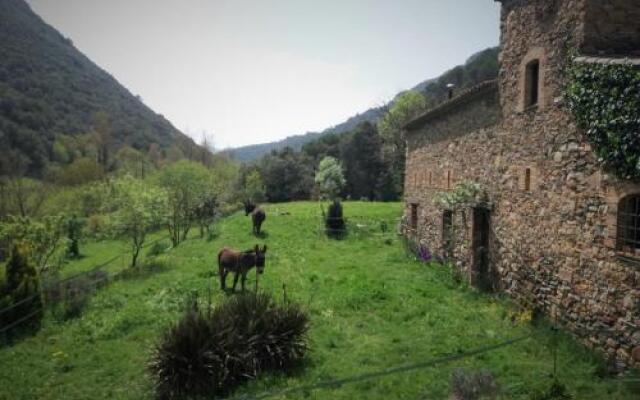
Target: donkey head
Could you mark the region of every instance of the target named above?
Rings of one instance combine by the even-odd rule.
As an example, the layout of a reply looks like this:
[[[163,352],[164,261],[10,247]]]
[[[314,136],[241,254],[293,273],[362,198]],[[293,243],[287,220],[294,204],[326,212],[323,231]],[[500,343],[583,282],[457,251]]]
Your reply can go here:
[[[267,246],[265,244],[261,250],[258,244],[254,248],[256,260],[256,266],[257,272],[261,274],[264,272],[265,264],[265,255],[267,250]]]
[[[255,210],[256,206],[251,200],[248,200],[244,201],[245,216],[247,216],[252,212]]]

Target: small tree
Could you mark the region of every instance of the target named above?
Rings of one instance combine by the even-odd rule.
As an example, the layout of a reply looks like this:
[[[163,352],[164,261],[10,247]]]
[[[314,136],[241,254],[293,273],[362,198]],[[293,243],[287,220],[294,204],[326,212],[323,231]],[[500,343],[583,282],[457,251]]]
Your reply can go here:
[[[327,235],[334,238],[339,238],[343,237],[346,233],[346,227],[343,215],[342,204],[336,199],[329,207],[328,214],[327,214],[325,223]]]
[[[315,176],[315,182],[319,189],[321,196],[325,198],[335,199],[340,193],[344,187],[346,182],[344,176],[343,167],[335,157],[327,156],[323,158],[319,164],[318,170]]]
[[[14,307],[0,314],[0,326],[4,327],[12,324],[23,318],[27,318],[24,323],[25,325],[34,326],[38,325],[42,317],[42,302],[39,292],[39,283],[37,270],[31,262],[28,244],[23,242],[14,242],[11,250],[11,254],[5,269],[5,283],[0,285],[0,309],[12,306]]]
[[[37,220],[26,217],[18,217],[12,216],[0,225],[0,237],[5,239],[6,242],[19,242],[27,246],[30,256],[36,267],[41,272],[48,267],[48,262],[51,258],[62,245],[65,232],[64,216],[47,216]]]
[[[66,229],[67,227],[67,242],[68,240],[67,252],[68,256],[73,257],[78,257],[80,253],[79,250],[79,241],[81,236],[82,226],[82,222],[78,219],[76,215],[74,215],[67,220]]]
[[[192,161],[183,160],[177,162],[172,165],[167,167],[160,172],[157,178],[159,185],[165,189],[168,202],[167,223],[173,246],[177,246],[182,241],[186,239],[195,217],[193,212],[198,204],[210,193],[213,186],[212,176],[206,168],[200,164]]]
[[[159,188],[128,176],[115,182],[115,191],[114,202],[116,210],[113,214],[112,223],[112,231],[115,236],[125,238],[130,242],[132,253],[131,267],[135,267],[139,253],[145,242],[148,233],[159,227],[166,214],[167,204],[167,195],[165,191]]]

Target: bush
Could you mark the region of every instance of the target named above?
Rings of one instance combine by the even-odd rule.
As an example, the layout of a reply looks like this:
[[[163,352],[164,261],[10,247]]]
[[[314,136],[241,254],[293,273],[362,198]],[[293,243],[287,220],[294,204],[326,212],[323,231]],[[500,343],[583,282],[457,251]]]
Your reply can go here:
[[[156,256],[161,254],[165,252],[170,246],[169,242],[163,241],[157,241],[152,244],[147,252],[148,257],[149,256]]]
[[[186,396],[215,396],[226,395],[243,382],[256,377],[263,372],[277,370],[286,371],[298,364],[308,350],[307,335],[309,322],[307,314],[296,304],[278,304],[267,294],[247,294],[233,297],[215,308],[208,310],[199,310],[195,302],[188,308],[180,321],[168,330],[154,350],[150,366],[151,371],[156,381],[156,395],[162,399],[171,399]]]
[[[346,233],[346,226],[345,221],[343,217],[343,212],[341,202],[335,199],[330,206],[328,212],[325,223],[327,235],[330,237],[337,238],[343,237]]]
[[[10,256],[6,265],[5,280],[0,286],[0,310],[7,310],[0,313],[0,329],[17,323],[16,328],[27,327],[38,328],[43,315],[42,308],[42,302],[39,289],[39,281],[36,269],[30,260],[30,254],[27,246],[23,244],[14,244],[11,250]]]
[[[483,398],[494,398],[498,391],[498,387],[491,372],[486,370],[476,371],[471,371],[463,369],[455,369],[451,376],[451,388],[454,398],[458,400],[475,400]]]

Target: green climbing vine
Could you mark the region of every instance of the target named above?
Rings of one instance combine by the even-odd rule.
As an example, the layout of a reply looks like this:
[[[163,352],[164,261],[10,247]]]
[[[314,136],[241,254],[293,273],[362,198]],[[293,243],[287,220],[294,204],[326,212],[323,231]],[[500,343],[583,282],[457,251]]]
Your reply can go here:
[[[570,69],[570,82],[567,93],[570,108],[580,128],[584,130],[588,139],[600,161],[620,178],[640,180],[640,70],[632,65],[619,65],[580,63],[573,63]]]
[[[481,184],[471,181],[463,181],[458,183],[452,191],[440,192],[435,195],[434,200],[435,204],[444,209],[451,210],[452,211],[476,201],[479,194],[483,193],[483,188]]]

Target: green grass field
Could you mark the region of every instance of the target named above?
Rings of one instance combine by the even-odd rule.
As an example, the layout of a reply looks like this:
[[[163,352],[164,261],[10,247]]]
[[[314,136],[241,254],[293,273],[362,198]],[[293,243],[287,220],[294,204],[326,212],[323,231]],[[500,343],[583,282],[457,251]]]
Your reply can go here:
[[[153,382],[146,369],[152,347],[166,327],[178,319],[186,297],[195,292],[204,297],[211,291],[215,303],[226,296],[219,290],[215,262],[216,253],[224,244],[244,250],[259,242],[268,244],[267,266],[259,287],[281,298],[285,284],[288,297],[304,304],[311,316],[311,350],[305,368],[291,376],[268,375],[241,388],[235,395],[254,394],[351,376],[433,359],[531,334],[531,338],[508,347],[450,363],[336,387],[298,392],[274,398],[391,399],[446,399],[449,395],[449,377],[455,368],[486,369],[492,372],[500,386],[500,399],[529,399],[532,391],[550,386],[554,360],[549,346],[552,336],[547,328],[512,322],[509,301],[483,295],[455,283],[447,267],[422,263],[408,258],[391,222],[401,214],[400,203],[345,203],[345,216],[362,216],[350,226],[375,231],[376,235],[352,234],[340,242],[317,235],[320,209],[316,202],[267,205],[266,237],[258,240],[251,235],[250,219],[240,212],[220,221],[216,227],[217,237],[212,241],[192,239],[160,256],[170,267],[150,275],[117,281],[97,293],[81,317],[61,323],[48,314],[40,332],[9,347],[0,348],[0,399],[144,399],[153,397]],[[594,356],[566,336],[560,336],[558,348],[558,378],[567,385],[575,399],[633,399],[639,395],[619,381],[598,378],[599,365]],[[105,242],[85,246],[86,258],[68,265],[65,273],[81,271],[100,258],[109,258],[123,250],[123,243]],[[391,230],[384,236],[379,228],[380,220],[388,221]],[[255,276],[252,272],[247,286],[253,288]]]

